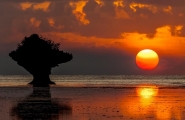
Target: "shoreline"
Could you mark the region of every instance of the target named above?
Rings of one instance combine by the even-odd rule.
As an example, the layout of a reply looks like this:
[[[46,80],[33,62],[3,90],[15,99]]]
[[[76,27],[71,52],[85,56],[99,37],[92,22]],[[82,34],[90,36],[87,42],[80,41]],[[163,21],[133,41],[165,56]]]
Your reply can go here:
[[[49,88],[99,88],[106,89],[106,88],[109,89],[130,89],[143,88],[147,88],[156,87],[158,89],[185,89],[185,86],[171,86],[173,85],[169,86],[164,86],[150,85],[146,85],[130,86],[107,86],[99,85],[95,86],[97,85],[91,86],[70,86],[54,85],[50,85]],[[14,86],[0,86],[0,88],[33,88],[33,85],[16,85]],[[49,87],[35,87],[38,88],[47,88]]]

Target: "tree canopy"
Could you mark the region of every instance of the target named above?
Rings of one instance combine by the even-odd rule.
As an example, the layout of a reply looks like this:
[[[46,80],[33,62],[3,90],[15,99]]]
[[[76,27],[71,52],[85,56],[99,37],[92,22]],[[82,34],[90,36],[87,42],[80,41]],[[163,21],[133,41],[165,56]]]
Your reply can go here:
[[[65,63],[69,61],[73,58],[72,54],[64,52],[59,50],[60,46],[60,44],[53,41],[49,39],[47,39],[37,34],[33,34],[29,37],[26,37],[18,44],[17,49],[9,53],[9,56],[21,66],[24,68],[34,76],[44,75],[48,75],[51,74],[51,68],[55,67],[62,63]]]

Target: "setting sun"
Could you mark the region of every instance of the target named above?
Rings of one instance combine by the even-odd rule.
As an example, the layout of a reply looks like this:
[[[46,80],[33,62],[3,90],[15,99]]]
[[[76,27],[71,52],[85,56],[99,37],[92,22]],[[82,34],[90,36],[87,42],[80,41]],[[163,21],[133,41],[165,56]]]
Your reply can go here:
[[[146,70],[151,70],[155,68],[158,64],[159,60],[159,58],[156,52],[152,50],[148,49],[145,49],[141,51],[137,54],[136,59],[136,63],[139,68]]]

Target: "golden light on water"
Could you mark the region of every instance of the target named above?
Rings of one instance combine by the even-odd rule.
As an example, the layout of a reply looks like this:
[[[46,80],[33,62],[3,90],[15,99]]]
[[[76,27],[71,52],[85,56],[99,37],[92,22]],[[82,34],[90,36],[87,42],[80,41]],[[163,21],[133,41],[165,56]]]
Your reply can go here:
[[[158,88],[155,86],[141,86],[137,88],[137,93],[140,97],[145,98],[150,98],[157,95],[158,91]]]
[[[152,96],[154,93],[152,89],[148,88],[144,88],[141,92],[141,94],[142,96],[147,98]]]
[[[184,120],[185,118],[184,112],[185,110],[185,91],[184,87],[182,90],[181,88],[177,89],[173,89],[169,88],[161,89],[158,87],[154,85],[140,85],[131,93],[129,92],[130,97],[124,96],[121,104],[122,110],[120,111],[124,114],[125,118],[128,117],[139,120],[150,120],[148,119],[157,120]]]

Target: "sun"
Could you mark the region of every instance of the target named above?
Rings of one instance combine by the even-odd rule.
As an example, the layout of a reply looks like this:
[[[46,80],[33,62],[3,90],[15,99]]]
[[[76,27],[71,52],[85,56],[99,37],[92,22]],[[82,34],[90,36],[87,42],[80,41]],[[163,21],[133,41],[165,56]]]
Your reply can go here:
[[[158,64],[159,62],[159,58],[156,52],[150,49],[146,49],[142,50],[137,54],[136,59],[136,63],[138,67],[144,70],[151,70],[155,68]]]

